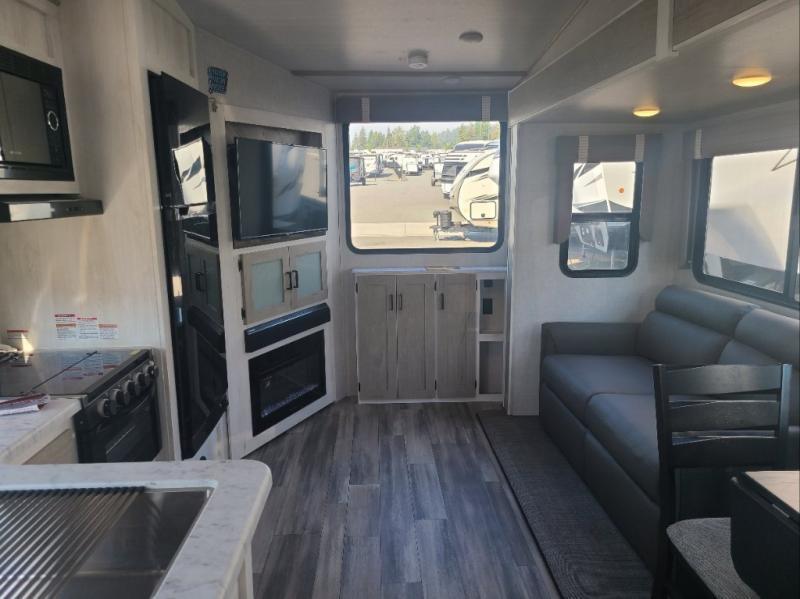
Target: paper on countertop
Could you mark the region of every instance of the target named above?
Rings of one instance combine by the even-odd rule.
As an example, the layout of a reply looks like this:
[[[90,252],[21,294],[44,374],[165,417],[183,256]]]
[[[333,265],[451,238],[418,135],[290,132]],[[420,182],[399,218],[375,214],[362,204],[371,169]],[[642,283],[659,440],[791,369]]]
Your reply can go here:
[[[29,395],[8,397],[0,397],[0,416],[23,413],[36,412],[43,406],[50,401],[50,396],[46,394],[33,394]]]

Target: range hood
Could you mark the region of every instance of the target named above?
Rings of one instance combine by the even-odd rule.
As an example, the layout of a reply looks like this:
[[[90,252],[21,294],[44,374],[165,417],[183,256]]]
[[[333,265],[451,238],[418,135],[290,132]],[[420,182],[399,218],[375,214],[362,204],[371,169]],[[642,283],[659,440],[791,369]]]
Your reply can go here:
[[[0,195],[0,223],[20,222],[102,214],[103,210],[102,201],[84,198],[78,195],[56,194],[48,195]]]

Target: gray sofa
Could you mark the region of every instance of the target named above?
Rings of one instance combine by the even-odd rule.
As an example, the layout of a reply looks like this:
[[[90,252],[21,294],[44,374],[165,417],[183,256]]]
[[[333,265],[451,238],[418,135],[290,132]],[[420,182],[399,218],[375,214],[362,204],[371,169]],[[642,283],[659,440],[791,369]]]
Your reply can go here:
[[[718,363],[789,363],[793,365],[790,417],[790,447],[796,461],[798,453],[800,394],[798,388],[800,357],[800,325],[798,320],[773,313],[752,304],[700,291],[672,286],[663,289],[655,301],[655,308],[642,323],[545,323],[542,328],[540,415],[547,431],[624,535],[649,567],[654,567],[658,516],[658,464],[652,365],[656,363],[688,365]]]

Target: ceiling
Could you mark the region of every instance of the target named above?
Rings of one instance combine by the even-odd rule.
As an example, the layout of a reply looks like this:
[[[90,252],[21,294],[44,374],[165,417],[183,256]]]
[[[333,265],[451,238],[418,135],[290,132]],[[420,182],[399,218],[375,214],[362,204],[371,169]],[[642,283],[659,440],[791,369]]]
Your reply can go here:
[[[632,116],[631,111],[636,105],[655,104],[661,108],[661,114],[647,122],[684,123],[738,110],[797,98],[800,84],[800,7],[797,2],[787,2],[753,19],[742,22],[679,47],[677,56],[649,64],[572,97],[532,119],[541,122],[595,122],[610,123],[642,121]],[[774,79],[765,87],[745,89],[730,85],[730,79],[741,71],[767,69]]]
[[[314,0],[180,0],[180,4],[196,25],[261,57],[336,91],[425,90],[454,89],[508,89],[518,82],[555,42],[563,28],[587,2],[583,0]],[[420,48],[429,51],[429,68],[416,74],[407,67],[408,51]],[[470,44],[459,41],[459,35],[466,30],[480,30],[484,35],[483,43]],[[616,10],[631,0],[608,1],[608,10]],[[445,83],[444,78],[451,73],[460,73],[459,83]]]

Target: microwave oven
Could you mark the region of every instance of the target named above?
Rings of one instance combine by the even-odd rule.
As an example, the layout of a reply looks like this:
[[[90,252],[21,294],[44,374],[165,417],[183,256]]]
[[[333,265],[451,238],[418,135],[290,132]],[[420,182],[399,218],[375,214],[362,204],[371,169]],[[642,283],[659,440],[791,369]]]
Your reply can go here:
[[[74,176],[67,123],[61,69],[0,46],[0,180],[14,179],[35,180],[72,181]]]

